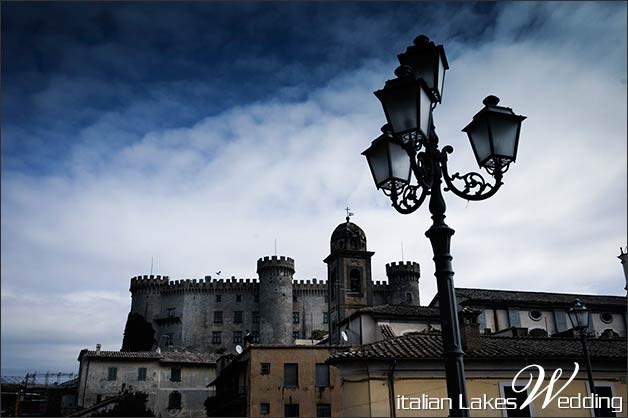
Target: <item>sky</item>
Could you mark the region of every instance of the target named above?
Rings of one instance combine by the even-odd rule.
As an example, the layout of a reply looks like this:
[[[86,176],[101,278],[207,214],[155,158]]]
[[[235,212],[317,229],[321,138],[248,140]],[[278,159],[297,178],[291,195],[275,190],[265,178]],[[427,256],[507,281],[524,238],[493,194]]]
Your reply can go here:
[[[276,253],[295,258],[295,279],[325,278],[330,235],[350,206],[354,222],[364,229],[373,258],[373,280],[385,280],[385,263],[403,259],[421,263],[421,303],[428,304],[436,292],[430,243],[424,234],[431,222],[427,206],[410,215],[397,214],[386,197],[375,189],[363,152],[378,135],[386,118],[373,92],[394,76],[397,58],[419,33],[445,46],[449,64],[442,102],[434,111],[434,122],[442,145],[451,144],[450,172],[479,171],[463,128],[482,107],[482,99],[492,93],[518,114],[525,115],[516,163],[512,165],[499,192],[487,201],[469,202],[446,192],[447,223],[456,231],[451,241],[456,286],[537,291],[625,295],[625,281],[617,255],[627,244],[626,2],[437,3],[421,2],[230,2],[159,3],[141,2],[2,2],[1,247],[1,374],[14,376],[33,371],[77,372],[79,350],[101,343],[104,350],[119,350],[130,301],[129,278],[153,272],[175,279],[211,276],[255,278],[257,258]]]

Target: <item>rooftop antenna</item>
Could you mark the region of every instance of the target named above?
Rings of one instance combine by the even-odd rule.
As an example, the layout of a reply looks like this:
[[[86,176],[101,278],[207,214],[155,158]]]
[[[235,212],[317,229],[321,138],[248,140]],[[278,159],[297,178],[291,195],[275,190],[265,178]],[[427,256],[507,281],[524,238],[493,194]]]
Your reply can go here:
[[[401,254],[402,262],[406,261],[405,260],[404,257],[403,242],[402,240],[401,242]]]
[[[274,255],[277,256],[277,238],[275,238],[274,243]]]
[[[150,273],[152,276],[153,272],[153,256],[151,256],[151,262]]]

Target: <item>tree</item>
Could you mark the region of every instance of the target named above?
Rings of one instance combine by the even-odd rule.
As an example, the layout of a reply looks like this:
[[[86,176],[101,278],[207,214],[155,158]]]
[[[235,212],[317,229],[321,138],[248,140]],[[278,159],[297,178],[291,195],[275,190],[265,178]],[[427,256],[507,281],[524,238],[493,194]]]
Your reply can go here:
[[[114,404],[113,408],[93,414],[92,417],[153,417],[155,416],[152,410],[146,406],[148,398],[148,394],[141,392],[134,392],[131,390],[126,390],[122,389],[119,395],[118,401]]]
[[[129,313],[125,327],[121,351],[150,351],[155,343],[156,342],[154,336],[155,332],[152,326],[143,316],[136,313]]]

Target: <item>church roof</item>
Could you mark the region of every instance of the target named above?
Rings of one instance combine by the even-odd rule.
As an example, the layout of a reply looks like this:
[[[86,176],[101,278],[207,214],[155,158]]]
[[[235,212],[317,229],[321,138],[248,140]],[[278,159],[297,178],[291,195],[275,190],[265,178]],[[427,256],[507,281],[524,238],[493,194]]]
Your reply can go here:
[[[463,304],[471,302],[476,303],[484,303],[490,305],[508,305],[513,306],[513,304],[541,306],[546,305],[553,308],[567,308],[571,306],[576,298],[578,299],[589,308],[599,308],[618,307],[625,310],[626,304],[626,297],[618,296],[594,295],[567,294],[563,293],[541,292],[484,289],[470,288],[455,288],[455,291],[458,303]],[[436,294],[428,306],[434,307],[438,301]]]
[[[519,359],[525,360],[536,359],[565,359],[582,357],[582,349],[581,340],[574,338],[563,338],[499,337],[481,335],[480,339],[481,349],[465,353],[465,358],[514,360]],[[330,356],[330,362],[335,363],[357,359],[384,360],[442,360],[443,356],[442,335],[436,334],[414,334],[402,336],[352,348],[346,351],[339,351]],[[591,359],[626,360],[626,338],[613,338],[611,339],[588,339],[587,344]]]
[[[352,236],[357,235],[365,239],[367,238],[363,230],[357,225],[349,221],[340,224],[336,227],[332,234],[331,239],[332,241],[345,238],[348,236]]]
[[[440,318],[440,312],[438,308],[412,305],[398,305],[386,304],[377,306],[364,308],[357,311],[356,313],[369,313],[375,317],[398,318]]]

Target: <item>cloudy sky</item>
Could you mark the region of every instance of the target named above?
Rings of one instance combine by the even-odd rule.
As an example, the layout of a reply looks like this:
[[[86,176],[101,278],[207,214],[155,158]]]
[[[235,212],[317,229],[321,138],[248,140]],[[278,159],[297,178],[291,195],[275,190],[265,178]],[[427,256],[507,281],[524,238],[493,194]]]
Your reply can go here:
[[[627,242],[626,3],[377,3],[82,3],[2,3],[2,193],[1,197],[2,375],[21,374],[28,371],[77,371],[79,350],[100,343],[108,350],[119,350],[130,301],[129,277],[149,273],[153,256],[155,273],[177,278],[200,278],[220,270],[223,276],[256,277],[256,258],[277,252],[296,259],[296,278],[325,278],[330,233],[344,218],[347,204],[355,214],[353,220],[365,230],[373,257],[374,280],[385,279],[385,263],[403,258],[422,263],[421,298],[427,304],[436,293],[430,244],[423,232],[431,225],[427,207],[405,216],[396,213],[385,196],[375,189],[365,160],[360,154],[378,134],[385,117],[373,91],[381,88],[397,65],[396,57],[421,32],[445,46],[449,62],[443,101],[433,114],[441,142],[456,148],[449,164],[453,172],[477,170],[466,135],[460,131],[481,107],[484,96],[494,94],[520,114],[525,115],[518,157],[498,194],[485,202],[468,202],[446,193],[448,224],[456,230],[452,243],[456,286],[619,295],[625,294],[623,274],[616,256]]]

